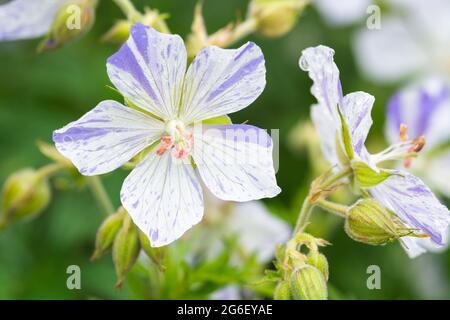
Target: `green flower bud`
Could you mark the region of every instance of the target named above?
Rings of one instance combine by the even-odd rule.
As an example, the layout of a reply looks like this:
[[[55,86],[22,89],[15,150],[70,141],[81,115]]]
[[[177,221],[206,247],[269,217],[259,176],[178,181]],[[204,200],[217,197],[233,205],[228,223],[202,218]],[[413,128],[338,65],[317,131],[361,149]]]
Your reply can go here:
[[[328,296],[327,289],[326,281],[321,271],[314,267],[310,265],[305,265],[298,267],[291,275],[289,280],[289,284],[290,294],[293,300],[326,300]]]
[[[38,48],[38,52],[46,51],[59,48],[68,43],[77,39],[89,31],[93,25],[95,20],[95,9],[97,5],[97,0],[70,0],[58,11],[48,34],[40,44]]]
[[[400,219],[394,214],[382,206],[372,199],[362,199],[355,203],[348,211],[345,226],[346,233],[353,239],[357,241],[372,245],[383,245],[404,236],[414,236],[421,237],[423,236],[414,234],[414,230],[406,227]]]
[[[107,33],[102,36],[101,40],[104,42],[119,44],[123,43],[128,39],[130,31],[132,24],[130,21],[126,20],[118,20],[113,26]]]
[[[35,217],[47,207],[51,197],[51,190],[47,178],[41,175],[35,170],[30,168],[26,168],[15,173],[10,176],[5,183],[3,189],[2,214],[0,218],[0,227],[5,226],[11,221],[23,219],[31,219]]]
[[[280,281],[277,285],[274,292],[274,299],[277,300],[290,300],[290,298],[289,283],[286,281]]]
[[[258,31],[265,36],[270,37],[279,37],[290,31],[295,25],[299,15],[308,2],[307,0],[253,0],[250,4],[249,11],[249,15],[256,20]]]
[[[116,283],[116,287],[120,288],[125,276],[131,269],[135,263],[141,249],[137,229],[127,214],[124,219],[122,227],[119,231],[114,241],[113,248],[113,259],[118,279]]]
[[[311,251],[307,254],[307,258],[306,263],[316,268],[320,271],[321,271],[326,281],[328,281],[329,277],[329,265],[325,255],[324,255],[317,251]]]
[[[141,247],[143,250],[152,261],[158,266],[161,271],[165,271],[165,266],[163,265],[164,255],[164,249],[162,248],[151,247],[149,239],[142,231],[139,231],[139,238]]]
[[[90,260],[94,260],[103,254],[107,250],[112,246],[113,242],[121,227],[125,214],[125,210],[122,206],[116,213],[108,216],[103,222],[99,229],[98,229],[96,237],[95,250]]]

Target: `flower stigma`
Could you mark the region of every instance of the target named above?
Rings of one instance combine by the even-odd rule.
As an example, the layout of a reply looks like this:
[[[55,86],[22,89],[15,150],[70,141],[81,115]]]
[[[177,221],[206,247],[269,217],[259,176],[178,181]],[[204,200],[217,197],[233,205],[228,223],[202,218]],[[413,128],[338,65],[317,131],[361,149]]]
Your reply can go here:
[[[169,120],[166,125],[166,135],[161,136],[160,143],[156,153],[160,156],[164,154],[167,150],[172,149],[172,155],[176,158],[182,160],[188,155],[192,149],[194,141],[193,135],[190,131],[186,130],[185,126],[183,122],[179,120]]]

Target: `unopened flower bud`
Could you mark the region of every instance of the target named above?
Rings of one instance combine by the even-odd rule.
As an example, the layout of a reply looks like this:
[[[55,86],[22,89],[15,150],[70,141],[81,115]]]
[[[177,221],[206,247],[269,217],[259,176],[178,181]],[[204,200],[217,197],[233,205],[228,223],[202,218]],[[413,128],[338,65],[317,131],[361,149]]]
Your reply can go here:
[[[130,21],[126,20],[118,20],[107,33],[102,36],[101,41],[105,42],[110,43],[120,44],[125,42],[128,39],[130,31],[132,24]]]
[[[329,265],[325,255],[317,251],[311,251],[307,254],[307,258],[306,263],[316,268],[320,271],[321,271],[326,281],[328,281],[329,277]]]
[[[41,43],[38,48],[38,52],[46,51],[59,48],[65,44],[77,39],[89,31],[94,24],[95,16],[95,9],[97,5],[97,0],[70,0],[58,11],[48,34]]]
[[[139,238],[141,247],[143,250],[152,261],[158,266],[161,271],[162,271],[166,270],[163,264],[164,254],[164,250],[163,248],[155,247],[151,247],[149,239],[142,231],[139,231]]]
[[[120,288],[125,276],[131,269],[135,263],[139,254],[140,250],[140,244],[137,229],[127,214],[124,219],[122,227],[117,234],[114,241],[113,248],[113,259],[118,279],[116,283],[116,287]]]
[[[289,284],[290,294],[292,299],[299,300],[326,300],[328,296],[326,281],[321,271],[314,267],[310,265],[305,265],[298,267],[291,275],[289,280]]]
[[[414,230],[406,227],[398,217],[372,199],[363,199],[355,203],[348,211],[345,226],[346,233],[353,239],[357,241],[372,245],[383,245],[389,242],[400,238],[404,236],[414,236],[421,237],[423,236],[414,234]]]
[[[51,192],[49,184],[46,177],[41,176],[36,170],[29,168],[18,171],[10,176],[5,183],[3,189],[2,214],[0,217],[0,226],[6,226],[9,222],[21,219],[30,219],[35,217],[47,207],[51,197]]]
[[[262,34],[268,37],[278,37],[290,31],[295,25],[300,14],[308,1],[304,0],[254,0],[250,3],[249,12],[249,16],[257,20],[258,31]]]
[[[285,280],[281,281],[277,284],[277,285],[274,292],[274,299],[277,300],[290,300],[290,296],[289,285],[288,281],[283,281]]]
[[[92,256],[91,260],[94,260],[103,254],[107,250],[112,246],[113,242],[121,227],[125,214],[125,210],[122,206],[117,212],[113,214],[108,216],[103,222],[97,232],[95,246],[95,250]]]

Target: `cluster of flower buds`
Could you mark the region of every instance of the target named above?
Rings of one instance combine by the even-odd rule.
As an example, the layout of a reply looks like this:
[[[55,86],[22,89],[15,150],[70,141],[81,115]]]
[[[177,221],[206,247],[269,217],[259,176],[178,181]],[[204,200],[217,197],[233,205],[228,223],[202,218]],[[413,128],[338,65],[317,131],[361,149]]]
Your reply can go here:
[[[162,263],[163,255],[161,249],[151,247],[148,238],[135,226],[126,210],[122,206],[113,214],[108,216],[103,222],[97,232],[95,246],[95,250],[90,260],[95,260],[112,248],[112,255],[118,279],[117,278],[116,287],[120,288],[127,274],[135,264],[142,249],[155,264],[162,268]]]
[[[59,48],[65,44],[73,41],[85,34],[92,28],[95,20],[95,11],[98,0],[70,0],[63,6],[59,10],[56,15],[52,25],[47,35],[40,44],[38,48],[39,52],[51,50]]]
[[[327,258],[319,251],[318,247],[328,244],[325,240],[315,238],[309,234],[303,233],[299,233],[287,243],[285,248],[280,248],[277,253],[277,260],[276,264],[280,275],[274,294],[275,300],[326,300],[328,297],[327,283],[329,276],[329,268]],[[308,253],[304,253],[300,251],[302,246],[306,246]]]

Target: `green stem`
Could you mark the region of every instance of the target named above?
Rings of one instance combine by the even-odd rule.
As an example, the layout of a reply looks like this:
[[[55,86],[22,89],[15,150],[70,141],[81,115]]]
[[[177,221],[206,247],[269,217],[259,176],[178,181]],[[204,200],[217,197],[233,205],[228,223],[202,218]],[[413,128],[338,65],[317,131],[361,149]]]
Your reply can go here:
[[[61,170],[65,168],[65,166],[59,163],[52,163],[42,167],[36,171],[37,179],[38,180],[49,177],[55,174]]]
[[[136,9],[133,4],[130,0],[113,0],[116,4],[119,7],[129,20],[133,22],[138,20],[141,16],[141,14]]]
[[[348,206],[343,205],[333,202],[323,199],[319,199],[316,203],[320,208],[344,218],[346,217]]]
[[[92,176],[87,178],[88,183],[93,195],[101,208],[102,208],[105,214],[106,215],[110,215],[114,213],[114,207],[108,195],[100,178],[100,177],[96,176]]]
[[[311,202],[309,193],[304,201],[300,212],[297,219],[296,225],[294,231],[294,235],[301,231],[305,229],[309,222],[311,214],[313,210],[315,203]],[[330,187],[334,184],[350,174],[353,170],[349,167],[342,170],[338,172],[334,175],[322,183],[319,188],[322,189],[326,189]]]
[[[244,21],[238,25],[237,25],[235,29],[233,38],[232,43],[228,44],[230,45],[233,43],[237,42],[255,32],[257,29],[258,21],[254,18],[249,18]]]

